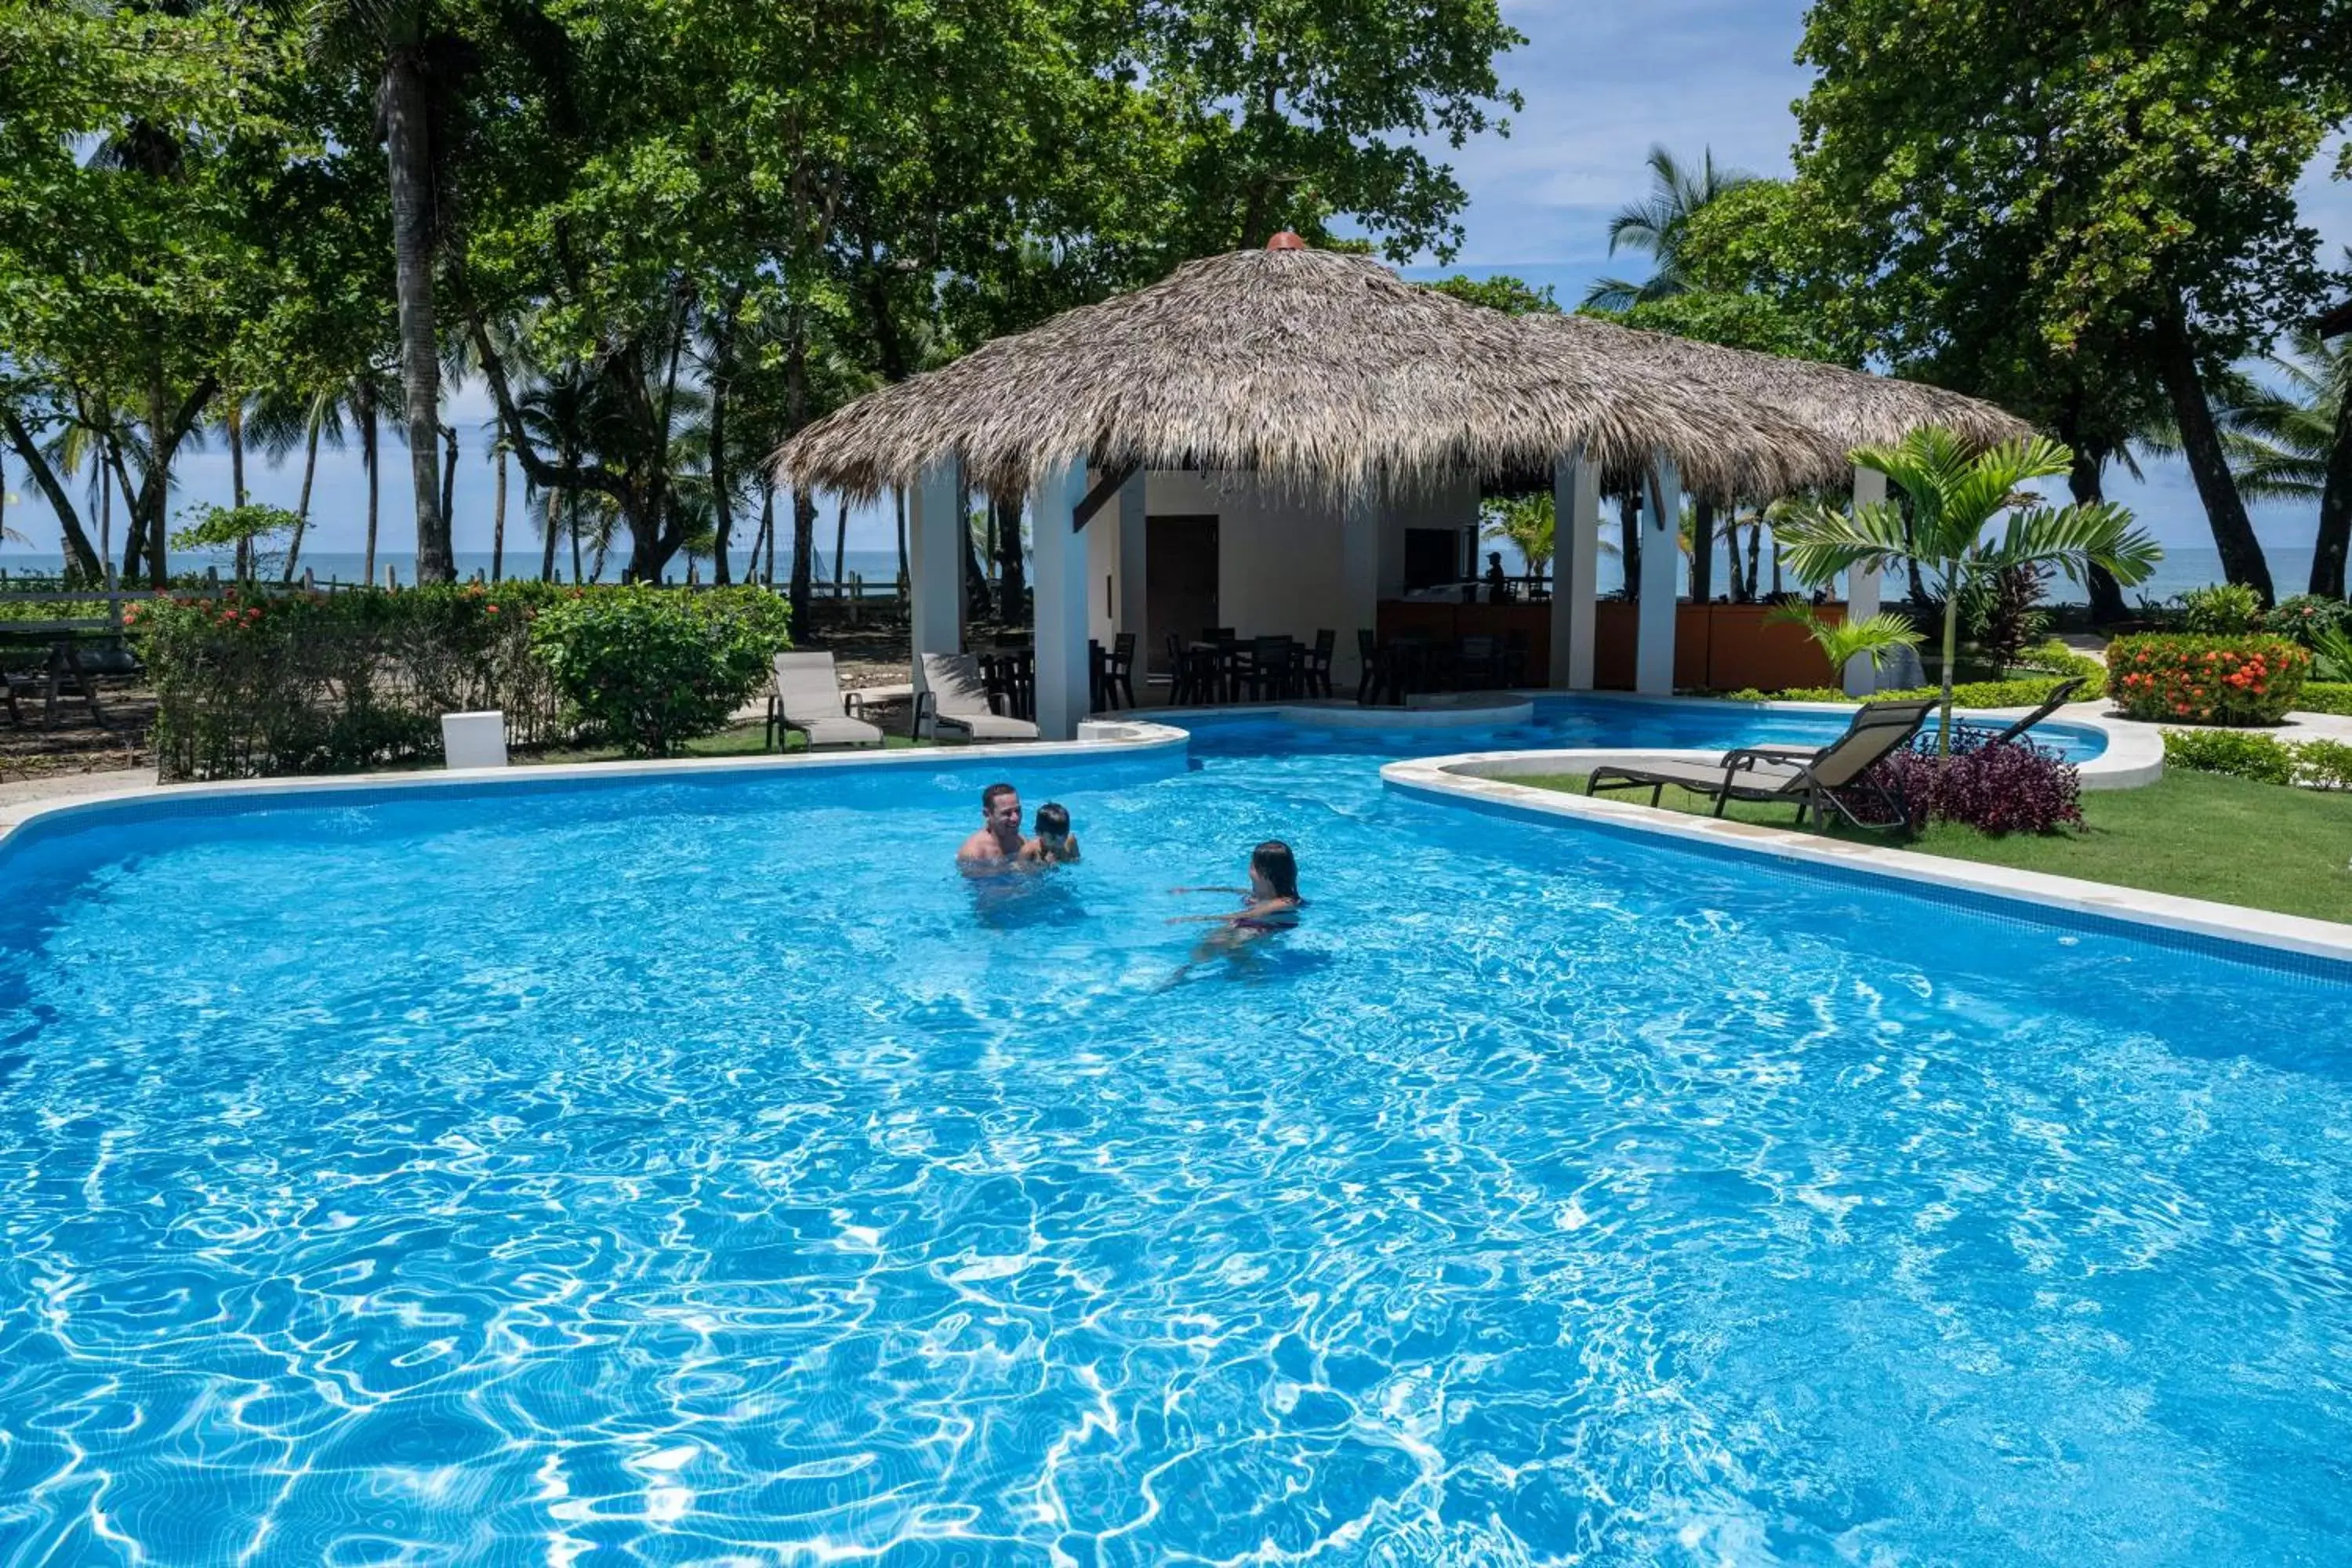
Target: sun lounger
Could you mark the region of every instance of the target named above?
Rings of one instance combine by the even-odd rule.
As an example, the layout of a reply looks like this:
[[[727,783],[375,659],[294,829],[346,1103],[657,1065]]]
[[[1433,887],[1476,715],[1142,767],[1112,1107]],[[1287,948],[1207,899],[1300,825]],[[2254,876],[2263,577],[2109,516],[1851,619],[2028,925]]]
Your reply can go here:
[[[924,689],[914,705],[917,733],[928,715],[935,738],[943,729],[973,741],[1033,741],[1041,738],[1038,727],[1029,721],[996,714],[975,656],[926,654],[921,656]]]
[[[1832,809],[1859,826],[1888,826],[1907,824],[1907,808],[1898,796],[1867,776],[1878,762],[1908,745],[1936,705],[1931,700],[1871,703],[1859,711],[1846,732],[1829,746],[1809,752],[1798,747],[1746,748],[1728,752],[1717,763],[1672,762],[1602,766],[1589,776],[1587,794],[1649,787],[1655,806],[1668,784],[1713,798],[1717,817],[1732,800],[1793,803],[1801,824],[1810,816],[1817,826],[1826,826]],[[1884,822],[1865,822],[1845,797],[1848,794],[1874,796],[1888,814]]]
[[[785,652],[773,656],[773,683],[769,701],[768,743],[779,746],[783,732],[793,730],[805,735],[809,748],[881,746],[884,735],[877,726],[847,715],[847,706],[838,689],[834,657],[830,652]]]
[[[2084,683],[2084,678],[2076,677],[2060,682],[2041,705],[2004,728],[1997,728],[1990,722],[1961,721],[1955,723],[1956,732],[1966,735],[1986,746],[2007,744],[2020,742],[2034,728],[2072,700],[2075,692]]]

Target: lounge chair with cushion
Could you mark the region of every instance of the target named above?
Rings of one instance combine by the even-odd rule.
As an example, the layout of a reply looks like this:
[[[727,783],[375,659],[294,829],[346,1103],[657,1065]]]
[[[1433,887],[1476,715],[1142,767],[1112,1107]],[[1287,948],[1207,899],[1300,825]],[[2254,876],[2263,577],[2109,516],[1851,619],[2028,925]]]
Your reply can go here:
[[[884,733],[877,726],[850,715],[852,704],[838,689],[834,656],[829,652],[783,652],[772,657],[773,680],[768,706],[767,742],[771,747],[780,745],[784,731],[803,732],[810,748],[881,746]]]
[[[1605,766],[1596,769],[1588,779],[1587,793],[1651,787],[1654,806],[1669,784],[1715,799],[1715,815],[1721,817],[1730,801],[1786,802],[1797,806],[1800,825],[1810,816],[1816,826],[1827,826],[1832,809],[1859,826],[1882,827],[1908,825],[1907,808],[1899,796],[1867,776],[1877,763],[1907,746],[1936,705],[1931,700],[1872,703],[1858,712],[1846,732],[1829,746],[1811,751],[1790,747],[1745,748],[1730,751],[1715,763],[1671,762]],[[1866,821],[1845,797],[1849,795],[1873,796],[1888,813],[1883,821]]]
[[[945,655],[925,653],[921,657],[924,689],[915,703],[915,725],[918,735],[927,716],[935,738],[944,730],[973,741],[1034,741],[1041,737],[1037,725],[1029,721],[996,713],[977,658],[969,654]]]

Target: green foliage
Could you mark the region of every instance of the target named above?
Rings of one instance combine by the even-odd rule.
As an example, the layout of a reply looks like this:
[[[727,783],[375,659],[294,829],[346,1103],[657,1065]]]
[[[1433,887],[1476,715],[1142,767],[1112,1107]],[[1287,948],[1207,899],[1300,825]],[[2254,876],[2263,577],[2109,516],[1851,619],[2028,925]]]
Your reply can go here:
[[[2047,579],[2041,566],[2030,563],[1979,574],[1970,579],[1962,595],[1963,637],[1993,663],[2004,667],[2018,660],[2027,647],[2040,637],[2048,626],[2049,616],[2039,608]]]
[[[567,590],[533,583],[508,583],[492,591],[477,585],[264,596],[237,591],[217,599],[186,593],[136,602],[128,614],[157,696],[154,743],[161,777],[168,781],[350,772],[440,757],[442,712],[494,710],[506,713],[511,742],[526,748],[573,737],[560,715],[556,687],[529,649],[529,618]]]
[[[1855,656],[1867,656],[1874,670],[1884,663],[1884,655],[1899,647],[1916,647],[1923,637],[1905,617],[1885,612],[1858,621],[1826,622],[1808,604],[1791,599],[1768,613],[1767,621],[1792,623],[1803,628],[1822,652],[1832,670],[1843,670]]]
[[[1498,275],[1482,279],[1458,275],[1422,285],[1430,289],[1465,302],[1515,315],[1559,313],[1560,309],[1551,286],[1535,287],[1512,275]]]
[[[2322,595],[2305,594],[2285,598],[2262,617],[2261,629],[2289,637],[2307,647],[2315,647],[2314,635],[2324,630],[2352,631],[2352,603]]]
[[[1690,289],[1662,299],[1639,301],[1621,314],[1595,309],[1588,312],[1614,319],[1630,327],[1780,356],[1833,363],[1840,357],[1838,348],[1815,319],[1767,294]]]
[[[559,599],[537,616],[531,626],[531,647],[551,671],[569,710],[632,755],[668,756],[681,742],[723,729],[734,710],[767,679],[772,654],[789,647],[789,616],[781,599],[758,587],[686,595],[641,584]]]
[[[2273,736],[2221,730],[2187,731],[2163,731],[2164,757],[2168,765],[2249,779],[2262,784],[2288,784],[2294,781],[2294,759],[2287,745]]]
[[[2327,739],[2291,741],[2270,735],[2220,730],[2182,731],[2168,730],[2162,733],[2168,765],[2243,778],[2260,783],[2336,790],[2352,789],[2352,745]]]
[[[205,506],[197,509],[196,521],[171,534],[170,544],[176,550],[214,550],[233,548],[241,544],[267,544],[292,531],[301,521],[291,510],[258,502],[237,507]]]
[[[2352,717],[2352,682],[2314,680],[2305,684],[2297,700],[2297,708],[2303,711]]]
[[[2062,678],[1958,683],[1952,689],[1955,707],[1980,710],[2037,707],[2051,696]],[[1908,700],[1941,699],[1941,688],[1891,689],[1875,692],[1866,699],[1853,697],[1835,688],[1792,688],[1767,693],[1752,687],[1724,693],[1726,700],[1739,701],[1801,701],[1857,705],[1864,700]],[[2084,700],[2100,695],[2100,685],[2095,679],[2077,689],[2074,700]]]
[[[2179,595],[2186,630],[2193,634],[2211,636],[2234,636],[2252,631],[2263,617],[2262,601],[2252,588],[2238,584],[2217,584],[2189,590]]]
[[[2105,693],[2107,667],[2104,659],[2077,650],[2053,637],[2022,651],[2014,662],[2028,668],[2049,671],[2063,677],[2079,677],[2085,681],[2081,695],[2086,700]]]
[[[2073,454],[2043,437],[2021,438],[1975,452],[1948,429],[1929,428],[1913,432],[1895,447],[1860,447],[1851,454],[1856,465],[1883,472],[1909,502],[1908,513],[1890,500],[1843,511],[1817,500],[1785,508],[1774,525],[1783,555],[1801,580],[1819,584],[1856,567],[1894,570],[1916,563],[1945,606],[1942,649],[1944,735],[1949,737],[1961,600],[1976,579],[1989,574],[2053,564],[2079,582],[2093,564],[2104,568],[2126,585],[2146,580],[2161,553],[2151,539],[2134,529],[2128,510],[2103,502],[2056,508],[2014,504],[2021,487],[2032,479],[2068,472]],[[1992,533],[1994,519],[2008,512],[2006,526]]]
[[[1534,495],[1506,500],[1491,500],[1482,504],[1482,539],[1487,541],[1513,544],[1533,571],[1542,571],[1555,554],[1555,500],[1549,491]]]
[[[2147,634],[2116,638],[2107,648],[2110,689],[2119,708],[2129,717],[2145,721],[2226,725],[2273,725],[2296,705],[2311,667],[2312,655],[2293,641],[2267,635],[2229,636]]]

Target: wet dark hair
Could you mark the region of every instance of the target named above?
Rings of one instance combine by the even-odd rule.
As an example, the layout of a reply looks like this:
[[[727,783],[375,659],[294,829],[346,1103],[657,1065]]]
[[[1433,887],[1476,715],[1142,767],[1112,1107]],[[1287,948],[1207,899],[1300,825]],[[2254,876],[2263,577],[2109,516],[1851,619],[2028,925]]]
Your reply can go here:
[[[1297,861],[1290,847],[1283,841],[1271,840],[1259,844],[1252,853],[1250,864],[1252,868],[1263,874],[1273,887],[1278,898],[1298,898]]]
[[[995,800],[1001,795],[1017,794],[1015,787],[1008,783],[1000,782],[988,785],[982,792],[982,800],[984,816],[992,811]]]
[[[1035,815],[1035,831],[1042,836],[1049,834],[1058,837],[1066,837],[1070,830],[1070,816],[1066,808],[1059,804],[1049,802],[1040,805]]]

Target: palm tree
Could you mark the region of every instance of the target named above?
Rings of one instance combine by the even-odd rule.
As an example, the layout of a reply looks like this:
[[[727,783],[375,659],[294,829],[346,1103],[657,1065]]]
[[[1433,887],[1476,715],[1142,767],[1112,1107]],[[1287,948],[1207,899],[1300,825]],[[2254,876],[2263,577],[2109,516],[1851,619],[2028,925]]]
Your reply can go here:
[[[1790,507],[1774,521],[1779,549],[1801,580],[1820,585],[1843,572],[1918,564],[1944,605],[1941,681],[1942,752],[1948,755],[1959,613],[1963,595],[1974,579],[2018,566],[2050,564],[2080,582],[2092,565],[2103,566],[2126,586],[2146,581],[2162,553],[2152,539],[2133,528],[2129,510],[2105,500],[2054,509],[2018,490],[2032,479],[2067,475],[2074,457],[2067,447],[2043,437],[2022,437],[1972,454],[1953,432],[1934,427],[1914,431],[1895,447],[1857,447],[1850,455],[1854,465],[1883,472],[1911,503],[1908,530],[1902,508],[1890,500],[1844,511],[1814,499]],[[2011,513],[2004,531],[1988,538],[1987,528],[2003,512]]]
[[[1491,500],[1486,504],[1481,536],[1486,542],[1509,543],[1525,561],[1530,573],[1540,574],[1547,569],[1556,552],[1556,514],[1554,495],[1547,491],[1507,500]],[[1607,537],[1607,524],[1603,521],[1596,546],[1601,554],[1617,555],[1620,547]]]
[[[1622,247],[1651,256],[1654,266],[1651,278],[1641,283],[1605,278],[1595,281],[1583,299],[1588,308],[1619,310],[1685,292],[1690,285],[1682,267],[1682,244],[1691,216],[1714,200],[1757,179],[1751,173],[1717,167],[1708,148],[1696,169],[1686,169],[1666,147],[1654,144],[1647,158],[1653,189],[1646,200],[1624,207],[1612,219],[1609,229],[1611,255]]]
[[[417,578],[425,583],[451,581],[455,574],[448,520],[444,514],[436,459],[441,449],[439,352],[435,320],[433,257],[439,241],[444,202],[435,176],[436,159],[431,138],[434,94],[446,90],[450,73],[435,63],[450,50],[434,26],[433,0],[312,0],[310,12],[311,34],[321,55],[350,63],[377,79],[377,104],[385,141],[394,232],[401,383],[415,501]]]
[[[1801,626],[1822,651],[1833,673],[1843,670],[1855,656],[1868,657],[1874,670],[1883,663],[1883,656],[1898,647],[1916,647],[1923,636],[1902,616],[1884,612],[1863,619],[1826,623],[1811,605],[1801,601],[1784,603],[1768,613],[1766,620]]]

